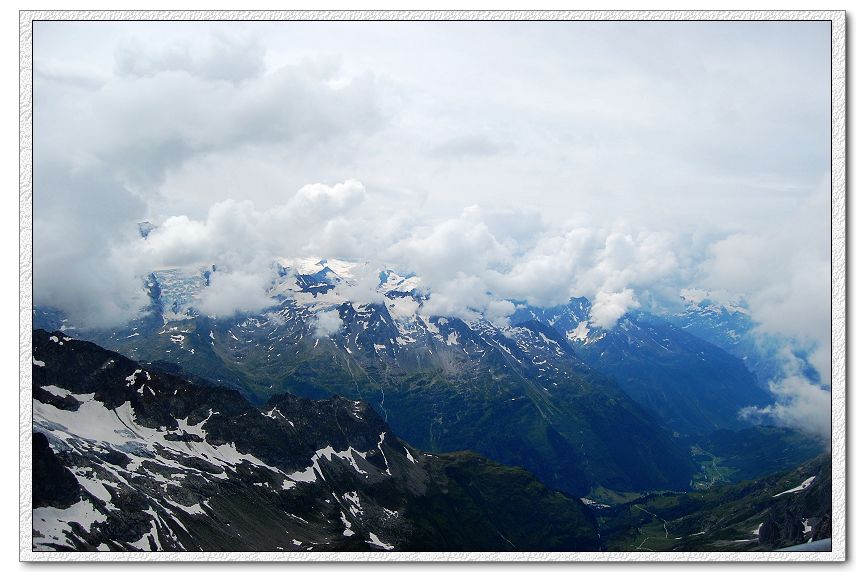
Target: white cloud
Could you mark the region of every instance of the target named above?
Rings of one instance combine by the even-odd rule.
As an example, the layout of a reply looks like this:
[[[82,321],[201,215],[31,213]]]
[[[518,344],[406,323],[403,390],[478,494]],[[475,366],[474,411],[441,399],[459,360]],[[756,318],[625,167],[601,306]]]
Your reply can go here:
[[[226,272],[216,271],[211,274],[208,286],[201,291],[196,302],[197,309],[203,314],[217,318],[231,317],[240,313],[256,313],[275,305],[275,300],[267,295],[267,289],[269,280],[257,272]]]
[[[714,293],[742,297],[747,301],[752,317],[758,324],[758,332],[790,339],[799,347],[811,351],[814,366],[818,369],[824,382],[829,382],[830,344],[831,277],[828,178],[824,178],[822,182],[793,214],[770,221],[757,233],[735,233],[709,246],[707,259],[700,267],[700,286],[712,289]]]
[[[798,347],[794,341],[789,341],[775,350],[772,356],[783,367],[780,376],[769,384],[769,389],[775,398],[775,403],[762,408],[748,407],[740,411],[740,416],[744,419],[756,422],[773,424],[805,431],[829,441],[831,429],[831,391],[822,385],[812,381],[804,368],[810,363],[802,360],[796,353]]]
[[[490,320],[495,325],[502,327],[508,324],[508,319],[515,311],[515,306],[512,302],[505,300],[491,300],[486,306],[483,311],[486,318]]]
[[[306,185],[299,190],[296,197],[298,208],[316,218],[328,218],[335,212],[339,212],[350,208],[362,202],[365,197],[365,188],[360,182],[354,179],[349,179],[342,183],[331,186],[319,183]]]
[[[103,52],[86,50],[78,60],[69,57],[70,45],[48,49],[56,39],[69,39],[63,26],[44,25],[59,34],[40,35],[35,57],[34,146],[34,290],[36,302],[63,308],[81,326],[109,326],[134,316],[149,300],[141,288],[141,277],[161,266],[219,262],[229,272],[242,268],[245,274],[257,273],[273,260],[274,240],[286,240],[287,247],[295,248],[310,231],[295,227],[306,222],[320,226],[327,211],[336,217],[361,201],[364,195],[360,184],[349,180],[330,188],[312,184],[293,196],[277,210],[293,216],[260,216],[250,203],[211,199],[188,214],[164,212],[166,181],[194,160],[223,153],[235,154],[248,148],[269,147],[298,160],[326,151],[334,154],[351,149],[381,126],[383,120],[374,79],[369,75],[345,77],[336,65],[323,67],[314,61],[286,65],[269,70],[264,66],[264,47],[254,35],[220,31],[198,35],[180,34],[162,45],[149,35],[118,35],[118,45]],[[137,241],[135,223],[149,216],[162,225],[151,241]],[[75,47],[99,37],[83,30],[108,30],[93,23],[72,24]],[[199,184],[183,198],[193,200],[202,195]],[[116,55],[107,68],[96,55]],[[213,303],[214,312],[225,312],[224,298]],[[289,228],[289,232],[274,230],[273,225]]]
[[[34,167],[34,182],[39,185],[34,197],[34,227],[33,250],[34,300],[36,304],[54,306],[67,312],[74,321],[99,326],[117,325],[135,316],[149,301],[134,261],[122,250],[139,236],[133,223],[127,218],[144,213],[144,204],[129,193],[122,184],[108,175],[88,169],[77,170],[68,173],[60,171],[49,161],[43,161]],[[66,195],[70,190],[77,195]]]
[[[640,306],[631,288],[620,292],[611,292],[600,291],[595,295],[590,314],[592,325],[607,328],[611,327],[626,313],[632,309]]]
[[[804,431],[818,436],[828,441],[831,429],[831,393],[801,376],[789,376],[779,381],[770,383],[770,390],[777,400],[773,404],[763,408],[749,407],[741,410],[740,417],[757,422],[765,422]]]
[[[339,332],[344,326],[338,311],[332,310],[330,311],[323,311],[316,314],[313,324],[314,333],[315,337],[321,338],[331,336]]]
[[[816,370],[820,377],[821,381],[830,386],[832,380],[831,367],[832,358],[831,353],[831,342],[822,341],[818,341],[811,351],[807,355],[808,363]]]
[[[183,72],[206,79],[237,82],[259,76],[265,71],[264,58],[265,50],[258,39],[252,36],[240,37],[222,33],[216,33],[201,37],[193,36],[177,40],[161,47],[153,47],[136,38],[129,38],[122,40],[115,50],[115,72],[122,77],[151,77],[168,71]]]
[[[68,165],[104,163],[101,171],[121,177],[134,192],[156,205],[166,202],[159,189],[191,161],[219,153],[242,154],[245,149],[259,147],[275,149],[295,160],[309,159],[313,155],[334,155],[356,146],[362,139],[381,128],[384,119],[374,77],[365,74],[345,78],[338,66],[324,66],[313,60],[291,63],[267,71],[264,64],[265,46],[253,33],[204,32],[158,42],[151,35],[120,37],[117,45],[105,51],[116,56],[112,67],[107,70],[92,66],[87,59],[71,60],[68,46],[52,51],[48,40],[38,44],[35,71],[36,144],[41,160],[47,155]],[[78,44],[94,42],[92,38],[75,38]],[[333,79],[339,75],[346,81],[334,86]]]
[[[215,204],[209,209],[204,220],[195,220],[185,216],[168,217],[145,239],[139,240],[127,251],[140,262],[142,272],[157,268],[182,265],[193,266],[203,263],[214,263],[229,269],[249,268],[250,263],[257,263],[270,270],[273,259],[278,256],[295,256],[315,246],[330,223],[362,203],[366,198],[364,186],[355,180],[348,180],[330,187],[319,184],[306,186],[279,206],[260,211],[249,201],[226,200]]]
[[[58,306],[89,325],[111,325],[134,315],[147,301],[139,280],[153,268],[218,264],[220,276],[202,297],[203,308],[220,315],[268,304],[265,292],[276,256],[317,256],[367,260],[370,271],[356,285],[339,290],[358,300],[375,300],[373,271],[383,264],[418,273],[430,296],[424,312],[472,318],[480,313],[501,322],[517,299],[548,307],[582,294],[592,300],[595,324],[610,326],[630,308],[668,308],[684,288],[702,287],[712,294],[745,297],[762,333],[790,338],[827,380],[829,368],[829,220],[827,188],[814,189],[828,170],[828,79],[829,28],[823,23],[453,23],[79,23],[37,22],[34,81],[34,291],[37,302]],[[135,221],[148,217],[161,226],[146,240],[136,240]]]
[[[351,281],[345,281],[338,283],[335,287],[336,292],[347,301],[359,304],[382,304],[386,298],[377,288],[380,282],[379,276],[380,268],[369,264],[361,264],[351,272]]]
[[[422,306],[421,311],[424,315],[433,316],[457,317],[469,321],[475,321],[484,312],[493,298],[489,296],[483,283],[477,276],[458,273],[449,280],[440,282],[431,289],[429,297]]]

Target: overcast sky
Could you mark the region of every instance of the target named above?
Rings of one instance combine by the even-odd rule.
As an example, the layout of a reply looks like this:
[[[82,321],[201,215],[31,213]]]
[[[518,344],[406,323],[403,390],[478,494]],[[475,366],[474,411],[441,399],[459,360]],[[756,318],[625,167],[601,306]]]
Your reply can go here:
[[[263,208],[278,203],[307,183],[334,183],[353,176],[371,189],[420,198],[430,216],[447,216],[470,204],[537,207],[547,219],[636,220],[656,226],[683,219],[729,228],[764,225],[768,215],[789,214],[827,173],[829,156],[829,23],[560,22],[372,23],[344,22],[290,23],[39,23],[34,28],[37,87],[51,103],[98,99],[107,109],[77,112],[109,122],[86,141],[123,139],[125,125],[134,124],[137,138],[156,116],[165,123],[147,129],[155,142],[140,146],[167,150],[178,136],[197,152],[169,161],[167,151],[152,152],[147,178],[158,182],[161,198],[150,211],[203,217],[209,204],[227,198],[250,199]],[[171,122],[220,126],[207,136],[205,128],[170,128]],[[337,93],[323,103],[306,101],[327,87]],[[273,125],[264,135],[237,135],[256,131],[255,122]],[[317,147],[296,147],[299,130]],[[251,109],[243,114],[220,107],[227,102]],[[75,145],[85,136],[68,136]]]
[[[719,298],[744,297],[764,332],[783,336],[805,350],[828,382],[830,290],[829,201],[830,111],[830,25],[826,22],[560,22],[370,23],[38,22],[34,24],[34,290],[37,303],[58,305],[88,325],[111,325],[132,316],[145,302],[139,278],[154,268],[219,263],[227,273],[209,302],[215,315],[262,307],[273,256],[324,256],[362,259],[419,273],[431,292],[430,308],[446,315],[507,316],[511,299],[549,305],[583,294],[595,302],[594,323],[609,327],[628,309],[664,310],[675,303],[682,289],[702,288]],[[147,241],[138,240],[135,222],[146,218],[161,226]]]

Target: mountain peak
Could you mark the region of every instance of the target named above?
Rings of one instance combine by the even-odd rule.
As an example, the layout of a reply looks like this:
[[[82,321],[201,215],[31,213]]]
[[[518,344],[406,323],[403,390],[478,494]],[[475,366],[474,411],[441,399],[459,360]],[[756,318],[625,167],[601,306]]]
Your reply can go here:
[[[150,233],[158,227],[149,221],[145,220],[137,223],[139,234],[142,239],[147,239]]]

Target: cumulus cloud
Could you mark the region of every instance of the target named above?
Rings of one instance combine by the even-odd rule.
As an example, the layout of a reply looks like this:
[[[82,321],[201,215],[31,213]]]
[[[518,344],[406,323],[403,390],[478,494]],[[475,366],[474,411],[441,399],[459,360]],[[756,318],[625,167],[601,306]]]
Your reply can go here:
[[[777,402],[763,408],[749,407],[740,411],[740,416],[744,419],[760,423],[767,423],[792,428],[810,433],[828,441],[831,434],[831,391],[809,380],[802,369],[802,361],[794,357],[789,347],[784,355],[786,360],[785,375],[776,381],[770,382],[769,387]]]
[[[484,312],[493,299],[486,290],[486,287],[480,277],[460,273],[447,281],[441,281],[432,287],[429,297],[424,303],[421,310],[424,315],[431,316],[436,315],[461,318],[467,321],[474,321]]]
[[[307,185],[279,206],[261,211],[249,201],[226,200],[213,205],[203,220],[195,220],[187,216],[173,216],[166,219],[144,239],[136,239],[121,247],[130,265],[142,276],[152,271],[165,268],[217,265],[218,270],[200,298],[199,307],[204,314],[223,317],[264,308],[272,304],[268,291],[275,275],[275,258],[302,256],[320,250],[317,241],[328,240],[321,247],[332,247],[334,241],[327,234],[330,223],[363,203],[366,198],[365,187],[354,179],[330,186],[318,184]],[[371,288],[372,272],[359,280],[360,285],[347,288],[347,296],[360,300],[373,298],[364,289]],[[337,249],[343,256],[351,247]]]
[[[828,129],[828,27],[824,24],[651,23],[501,23],[468,36],[459,24],[426,28],[414,23],[390,24],[385,37],[374,23],[336,23],[162,24],[45,22],[37,25],[34,80],[34,293],[37,304],[58,306],[84,325],[111,326],[134,316],[148,302],[140,281],[151,269],[218,264],[217,274],[198,300],[201,311],[219,317],[267,308],[275,257],[319,256],[367,261],[369,266],[339,292],[354,301],[376,302],[377,268],[385,265],[419,275],[426,296],[423,314],[506,321],[515,300],[548,307],[582,295],[593,301],[592,324],[610,328],[629,309],[675,309],[681,289],[706,288],[713,298],[740,297],[746,300],[760,334],[788,340],[820,373],[823,384],[829,379],[829,186],[813,189],[828,168],[828,151],[819,139]],[[822,402],[823,392],[806,392],[807,374],[793,369],[776,383],[780,407],[758,413],[802,420],[798,410]],[[147,217],[160,226],[145,240],[138,239],[135,223]],[[327,312],[316,325],[332,331],[339,314]],[[521,59],[529,45],[537,58]],[[490,50],[472,51],[479,41]]]
[[[230,272],[214,271],[209,278],[209,285],[200,292],[195,304],[198,310],[205,315],[220,318],[230,317],[240,313],[259,312],[276,304],[275,300],[267,295],[269,279],[262,276],[262,273],[238,271]]]
[[[585,288],[591,287],[587,281],[589,271],[593,267],[600,242],[598,232],[587,228],[577,228],[561,232],[547,232],[505,272],[491,273],[491,285],[498,294],[506,297],[523,298],[533,305],[549,306],[566,302],[573,293],[586,290],[577,288],[577,283],[582,282]]]
[[[770,384],[770,389],[777,401],[771,405],[763,408],[749,407],[742,410],[739,415],[744,419],[762,423],[768,423],[804,431],[828,440],[831,435],[831,396],[830,392],[800,376],[791,376]]]
[[[599,327],[608,328],[614,325],[625,313],[634,308],[639,307],[639,303],[630,288],[623,291],[610,293],[603,291],[599,291],[595,296],[590,315],[592,324]]]
[[[737,234],[724,237],[697,250],[672,233],[648,231],[623,224],[601,227],[560,227],[537,220],[531,235],[509,227],[525,215],[532,224],[533,213],[487,211],[475,206],[466,208],[456,217],[436,221],[422,220],[408,209],[390,210],[387,198],[370,192],[356,179],[331,185],[315,184],[305,186],[281,205],[261,210],[250,202],[225,201],[213,205],[201,222],[182,216],[169,217],[146,240],[136,241],[130,253],[142,271],[161,267],[215,263],[228,270],[256,268],[272,277],[273,257],[320,256],[366,260],[350,284],[341,284],[340,293],[357,302],[382,302],[376,290],[379,269],[385,265],[397,265],[401,271],[417,273],[428,296],[423,313],[471,319],[481,314],[502,321],[510,299],[546,306],[564,303],[571,297],[586,296],[593,302],[592,324],[611,328],[625,312],[639,307],[663,310],[677,307],[683,288],[696,283],[710,284],[712,298],[747,297],[760,331],[795,338],[802,347],[817,354],[824,343],[818,323],[828,318],[815,294],[829,282],[794,268],[803,263],[801,254],[795,254],[779,267],[772,257],[798,249],[787,241],[787,249],[768,231],[759,236]],[[756,269],[752,253],[744,252],[742,244],[759,251],[766,263],[759,274],[747,276]],[[828,269],[827,259],[813,262],[818,273]],[[786,233],[791,223],[780,221],[776,232]],[[795,319],[787,310],[786,303],[796,300],[788,309],[803,312]],[[803,311],[809,300],[815,309]]]
[[[180,35],[162,44],[147,36],[123,35],[114,50],[113,68],[68,59],[65,50],[46,51],[41,42],[35,59],[34,124],[34,294],[38,304],[53,305],[67,311],[79,326],[110,326],[134,316],[149,301],[140,283],[149,270],[166,266],[222,264],[226,270],[221,284],[208,289],[203,308],[221,314],[231,311],[230,298],[238,299],[238,311],[262,304],[262,292],[251,303],[240,290],[252,291],[261,285],[251,283],[272,262],[277,250],[300,251],[312,235],[335,241],[330,221],[361,203],[365,195],[361,184],[350,180],[330,186],[311,184],[284,196],[286,202],[265,215],[247,202],[228,200],[203,205],[190,214],[160,212],[166,180],[195,160],[214,155],[239,155],[249,148],[270,148],[299,161],[314,155],[340,155],[382,127],[384,119],[374,77],[369,74],[346,75],[332,59],[324,67],[313,59],[268,69],[264,65],[265,47],[254,35],[220,31],[194,35]],[[135,223],[150,216],[161,228],[145,244],[137,239]]]
[[[812,353],[813,364],[824,382],[829,383],[830,353],[829,348],[830,338],[831,282],[829,208],[830,201],[827,175],[792,215],[778,217],[759,232],[733,233],[709,246],[707,259],[701,264],[697,277],[701,286],[714,290],[713,294],[744,297],[748,305],[753,319],[758,325],[757,332],[792,340],[795,346]]]
[[[136,315],[149,301],[134,262],[123,252],[123,248],[137,237],[128,218],[143,215],[146,206],[109,174],[92,168],[71,170],[58,165],[51,160],[43,160],[34,166],[34,182],[40,185],[34,196],[33,289],[35,304],[59,307],[75,321],[98,326],[118,325]]]
[[[367,262],[352,270],[350,281],[341,281],[336,284],[335,289],[340,296],[353,303],[362,304],[379,304],[384,302],[385,298],[377,289],[380,283],[379,273],[381,272],[381,267],[372,265]]]
[[[504,326],[508,323],[508,319],[515,311],[515,306],[511,301],[503,300],[491,300],[485,307],[483,311],[486,318],[490,320],[495,325]]]
[[[328,337],[337,333],[342,329],[344,325],[338,312],[334,310],[319,312],[315,317],[313,323],[314,336],[320,338]]]
[[[406,238],[396,241],[388,251],[388,256],[396,261],[413,265],[429,281],[445,281],[458,271],[468,275],[476,274],[490,266],[505,263],[509,257],[509,251],[494,235],[476,211],[476,207],[467,207],[457,218],[448,218],[429,225],[425,224],[415,227]]]
[[[195,220],[187,216],[170,216],[145,239],[138,241],[130,251],[147,269],[160,266],[195,265],[202,263],[215,263],[228,268],[241,268],[256,261],[268,267],[276,256],[294,256],[308,252],[323,238],[330,240],[326,233],[330,222],[353,210],[367,199],[365,189],[360,182],[350,179],[332,186],[314,184],[305,186],[279,206],[261,210],[249,201],[226,200],[212,205],[203,220]],[[348,249],[340,249],[344,255]]]

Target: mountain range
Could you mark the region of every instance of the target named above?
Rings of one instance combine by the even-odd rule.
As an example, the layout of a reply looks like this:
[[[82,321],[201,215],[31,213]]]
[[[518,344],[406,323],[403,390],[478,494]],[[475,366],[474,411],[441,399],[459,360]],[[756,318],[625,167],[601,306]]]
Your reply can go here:
[[[234,444],[253,456],[251,472],[272,471],[251,492],[307,469],[310,462],[346,477],[344,462],[369,474],[404,465],[405,482],[387,485],[387,493],[353,489],[376,516],[395,510],[408,521],[391,532],[382,520],[344,525],[359,536],[331,536],[336,506],[316,508],[323,521],[312,538],[288,526],[276,509],[273,528],[291,530],[304,549],[370,547],[370,534],[396,548],[478,548],[537,547],[538,539],[501,524],[483,512],[500,513],[496,490],[513,491],[519,481],[570,517],[549,539],[561,540],[562,547],[597,549],[599,531],[581,498],[592,508],[607,501],[669,490],[684,495],[689,490],[791,468],[822,447],[811,440],[779,430],[756,433],[737,414],[743,407],[768,405],[772,400],[757,370],[717,338],[718,333],[732,341],[750,325],[745,311],[723,311],[733,326],[723,335],[724,319],[712,319],[693,307],[665,318],[634,310],[607,329],[594,325],[588,300],[579,297],[555,308],[520,304],[508,319],[491,319],[477,313],[457,317],[429,314],[423,282],[416,276],[381,269],[373,290],[362,286],[369,265],[335,260],[278,260],[268,293],[273,305],[257,312],[217,318],[200,313],[196,301],[219,271],[218,267],[156,271],[145,280],[151,303],[133,322],[111,329],[74,329],[69,315],[45,305],[34,308],[34,327],[49,330],[68,347],[97,344],[119,354],[94,359],[125,361],[124,366],[158,378],[170,378],[169,385],[194,386],[196,412],[172,402],[158,422],[149,418],[142,394],[127,399],[141,442],[162,463],[178,452],[165,442]],[[171,518],[151,506],[164,523],[143,534],[144,521],[123,542],[170,547],[227,547],[233,538],[207,537],[207,545],[177,533],[190,525],[183,509]],[[46,388],[34,381],[34,395],[45,414],[84,403],[74,394],[98,394],[99,385],[77,386],[73,376],[95,373],[76,359],[61,383],[39,376]],[[45,458],[61,453],[79,469],[101,463],[95,449],[72,454],[48,429],[36,432],[50,436]],[[276,415],[308,428],[333,415],[337,426],[321,425],[325,435],[301,446],[283,423],[259,419]],[[68,531],[60,547],[111,547],[112,535],[69,538]],[[230,430],[222,426],[229,412],[210,417],[202,434],[204,404],[216,411],[226,406],[244,419]],[[780,452],[774,463],[762,463],[742,452],[745,443]],[[418,509],[437,496],[418,493],[417,480],[439,485],[444,494],[430,511]],[[209,452],[226,473],[244,473],[246,465]],[[471,513],[478,524],[469,538],[446,529],[472,525],[462,519]],[[508,504],[526,508],[541,501],[515,494]],[[217,478],[204,487],[220,500],[225,483]],[[358,422],[356,441],[332,434]],[[93,396],[97,400],[114,412],[125,403]],[[454,491],[464,492],[466,506],[452,506]],[[361,455],[324,457],[319,453],[350,450]],[[340,499],[354,483],[346,480],[334,494]],[[261,440],[241,445],[248,432]],[[402,509],[384,504],[395,495]],[[532,521],[522,513],[511,525]],[[92,505],[110,522],[105,506]],[[317,490],[317,498],[339,499]],[[363,418],[350,420],[355,406]],[[208,395],[219,394],[216,408]]]
[[[33,536],[35,550],[369,551],[374,550],[598,550],[596,521],[581,501],[547,488],[525,470],[502,466],[469,452],[434,455],[415,448],[394,436],[387,424],[366,403],[336,397],[318,402],[285,394],[272,397],[264,406],[255,407],[234,390],[194,382],[149,368],[93,344],[40,330],[34,333]]]

